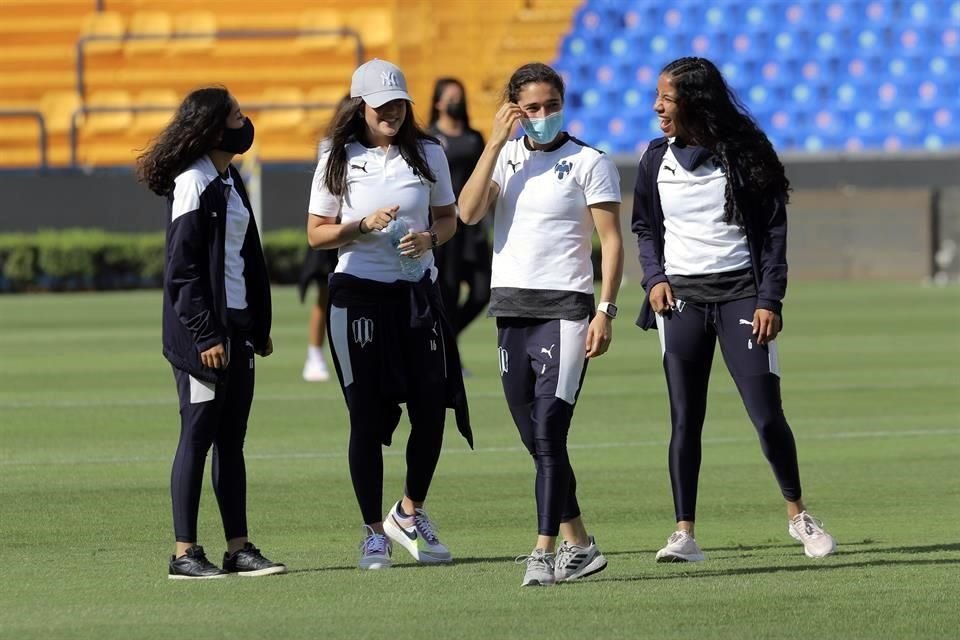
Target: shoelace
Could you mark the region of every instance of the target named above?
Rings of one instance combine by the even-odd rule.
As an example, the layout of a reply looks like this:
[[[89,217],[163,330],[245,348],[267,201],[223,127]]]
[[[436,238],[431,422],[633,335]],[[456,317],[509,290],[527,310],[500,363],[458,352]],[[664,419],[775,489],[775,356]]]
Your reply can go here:
[[[515,558],[515,564],[522,564],[526,563],[528,567],[532,565],[541,564],[550,569],[553,569],[554,565],[554,558],[552,555],[541,552],[537,553],[536,551],[528,555],[520,555]]]
[[[418,509],[415,513],[414,518],[414,523],[416,528],[431,545],[435,545],[439,543],[438,537],[435,531],[435,526],[423,510]]]
[[[565,541],[562,544],[555,557],[555,565],[561,568],[565,567],[576,556],[577,550],[580,548]]]
[[[376,532],[369,526],[363,527],[368,534],[360,544],[360,548],[364,555],[381,555],[387,553],[387,540],[385,535]]]
[[[672,544],[676,543],[680,541],[684,538],[684,532],[676,531],[670,537],[667,544]]]
[[[801,533],[807,536],[814,537],[824,535],[824,531],[822,527],[822,522],[820,522],[805,512],[801,514],[800,524],[802,525],[802,529]]]

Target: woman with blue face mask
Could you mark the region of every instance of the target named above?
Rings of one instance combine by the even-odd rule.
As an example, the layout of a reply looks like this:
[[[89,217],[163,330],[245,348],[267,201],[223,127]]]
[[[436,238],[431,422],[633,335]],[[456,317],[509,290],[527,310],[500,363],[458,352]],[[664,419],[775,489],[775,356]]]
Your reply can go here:
[[[610,157],[563,132],[564,82],[558,74],[547,65],[532,63],[517,69],[505,90],[505,101],[495,118],[491,137],[459,198],[460,219],[469,226],[480,222],[492,206],[496,206],[489,314],[497,318],[499,370],[507,403],[522,440],[535,461],[538,533],[533,552],[521,559],[526,565],[522,586],[543,586],[579,579],[605,569],[607,561],[585,529],[576,495],[576,482],[567,451],[567,436],[588,360],[606,353],[611,340],[616,298],[621,279],[623,256],[619,219],[621,197],[618,172]],[[591,237],[596,228],[602,247],[602,284],[599,305],[595,305]],[[524,136],[510,139],[518,123]],[[559,551],[555,551],[558,534],[564,536]]]

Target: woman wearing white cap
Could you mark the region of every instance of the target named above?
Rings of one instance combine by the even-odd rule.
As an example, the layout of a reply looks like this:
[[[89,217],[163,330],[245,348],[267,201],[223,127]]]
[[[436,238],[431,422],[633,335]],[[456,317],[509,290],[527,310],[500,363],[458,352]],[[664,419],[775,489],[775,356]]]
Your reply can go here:
[[[375,58],[354,71],[349,100],[339,110],[322,145],[311,191],[307,231],[312,248],[339,248],[339,261],[330,280],[328,326],[332,354],[350,417],[349,461],[352,481],[365,525],[359,568],[381,569],[391,565],[391,540],[405,547],[419,563],[448,563],[452,558],[422,507],[441,452],[446,407],[455,408],[459,430],[473,446],[456,342],[443,311],[432,250],[452,237],[456,229],[456,209],[447,162],[440,145],[416,125],[403,72],[393,64]],[[400,404],[406,403],[412,427],[406,450],[407,471],[403,496],[382,516],[383,472],[382,445],[388,445],[401,416]]]

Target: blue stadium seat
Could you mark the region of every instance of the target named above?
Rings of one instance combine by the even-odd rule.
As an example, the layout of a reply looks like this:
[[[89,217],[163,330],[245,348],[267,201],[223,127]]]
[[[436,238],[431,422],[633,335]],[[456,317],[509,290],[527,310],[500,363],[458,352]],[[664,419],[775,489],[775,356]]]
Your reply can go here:
[[[780,148],[809,151],[852,148],[877,149],[900,147],[932,148],[960,146],[960,0],[713,0],[709,3],[698,0],[589,0],[575,15],[571,32],[562,42],[557,69],[570,81],[569,116],[592,142],[598,141],[618,151],[635,152],[645,140],[659,135],[658,123],[651,111],[659,69],[669,60],[686,55],[703,55],[718,64],[732,89]]]

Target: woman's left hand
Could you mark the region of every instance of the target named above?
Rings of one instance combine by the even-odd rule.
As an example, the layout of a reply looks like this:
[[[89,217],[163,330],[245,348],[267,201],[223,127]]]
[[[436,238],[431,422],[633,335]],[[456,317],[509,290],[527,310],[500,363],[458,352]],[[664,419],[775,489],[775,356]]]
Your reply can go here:
[[[758,345],[763,345],[775,340],[782,327],[782,321],[778,313],[765,309],[756,309],[754,315],[752,326],[752,331]]]
[[[429,232],[412,232],[403,237],[398,247],[399,254],[419,260],[426,252],[432,248],[431,236]]]
[[[586,341],[586,357],[591,358],[598,357],[607,351],[612,339],[612,319],[602,312],[598,312],[589,325]]]
[[[272,337],[268,336],[267,341],[265,347],[261,350],[256,352],[256,354],[262,357],[267,357],[273,353],[273,346]]]

